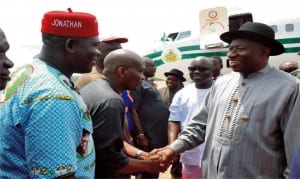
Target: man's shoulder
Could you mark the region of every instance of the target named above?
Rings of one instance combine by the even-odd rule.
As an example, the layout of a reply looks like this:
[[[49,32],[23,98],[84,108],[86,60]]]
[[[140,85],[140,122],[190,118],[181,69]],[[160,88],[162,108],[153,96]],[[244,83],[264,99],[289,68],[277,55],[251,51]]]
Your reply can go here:
[[[88,90],[96,91],[101,90],[101,91],[105,89],[110,88],[109,84],[104,80],[101,78],[96,80],[95,80],[87,84],[87,85],[80,89],[80,91],[90,91]],[[94,88],[96,89],[93,89]]]
[[[178,91],[177,90],[176,94],[180,94],[181,95],[193,89],[195,89],[195,83],[193,82],[189,84],[188,84],[182,88]]]
[[[94,73],[86,73],[79,76],[75,83],[75,87],[79,89],[80,89],[92,82],[98,79],[101,79],[102,75],[100,73],[96,73],[92,72]]]
[[[104,101],[112,99],[122,99],[120,95],[113,90],[107,81],[103,79],[99,79],[99,80],[94,81],[85,86],[84,88],[80,89],[80,93],[82,97],[86,100],[88,99],[92,101]]]
[[[294,76],[288,73],[282,71],[275,68],[273,68],[273,70],[271,72],[269,76],[275,81],[276,81],[280,80],[281,84],[290,85],[288,84],[293,85],[297,85],[299,84],[299,80]]]
[[[33,63],[33,64],[23,66],[15,71],[12,75],[12,79],[7,86],[4,93],[5,93],[4,101],[6,101],[13,97],[17,96],[24,99],[29,98],[41,98],[45,96],[62,95],[69,95],[71,92],[68,86],[64,85],[64,81],[60,80],[60,76],[64,76],[55,69],[49,69],[47,70],[45,66],[37,65]]]
[[[237,72],[230,72],[230,73],[223,75],[219,77],[215,80],[214,79],[213,86],[220,85],[224,85],[224,83],[227,83],[234,79],[239,78],[240,74]]]

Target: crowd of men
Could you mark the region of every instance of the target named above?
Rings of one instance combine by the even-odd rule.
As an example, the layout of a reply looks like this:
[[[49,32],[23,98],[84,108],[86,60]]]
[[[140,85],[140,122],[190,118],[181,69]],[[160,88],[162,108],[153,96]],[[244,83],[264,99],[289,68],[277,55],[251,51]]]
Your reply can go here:
[[[192,84],[183,85],[185,79],[181,70],[173,69],[166,73],[166,89],[157,90],[150,78],[155,75],[156,68],[152,60],[127,49],[122,49],[121,44],[127,42],[126,38],[99,39],[99,35],[97,18],[93,14],[82,12],[74,12],[69,8],[68,11],[50,11],[45,13],[42,19],[41,30],[43,44],[39,53],[32,63],[23,66],[10,75],[9,68],[13,67],[13,62],[5,55],[9,48],[4,32],[0,28],[0,159],[0,178],[129,178],[132,174],[139,178],[158,178],[160,172],[165,172],[172,163],[175,167],[172,174],[174,178],[219,178],[300,178],[298,171],[300,142],[300,108],[299,79],[283,71],[293,68],[295,64],[283,64],[280,70],[270,66],[268,62],[269,57],[284,53],[284,46],[275,37],[273,29],[263,23],[247,22],[236,31],[231,31],[221,34],[220,38],[229,44],[227,57],[233,72],[225,75],[219,74],[223,64],[218,57],[198,57],[193,60],[188,68]],[[80,78],[75,85],[71,79],[72,73],[91,73]],[[126,99],[132,102],[125,105]]]

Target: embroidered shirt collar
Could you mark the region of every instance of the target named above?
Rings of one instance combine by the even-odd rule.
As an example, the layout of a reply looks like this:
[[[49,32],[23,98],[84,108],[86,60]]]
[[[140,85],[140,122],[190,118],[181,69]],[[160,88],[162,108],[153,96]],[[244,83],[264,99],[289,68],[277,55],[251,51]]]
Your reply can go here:
[[[260,76],[264,74],[265,74],[271,70],[271,68],[269,64],[268,63],[265,67],[258,71],[250,74],[245,78],[240,72],[241,77],[245,79],[254,78],[258,76]]]

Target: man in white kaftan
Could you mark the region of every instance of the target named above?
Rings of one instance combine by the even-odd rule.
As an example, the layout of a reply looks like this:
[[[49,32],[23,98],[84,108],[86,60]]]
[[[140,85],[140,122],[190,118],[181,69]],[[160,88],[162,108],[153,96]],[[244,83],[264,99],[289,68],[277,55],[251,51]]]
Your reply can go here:
[[[206,99],[198,114],[180,135],[177,140],[160,152],[161,155],[165,157],[166,161],[174,155],[196,146],[200,143],[206,141],[202,162],[202,173],[203,178],[278,178],[288,177],[289,172],[289,168],[296,152],[300,145],[300,112],[299,81],[295,78],[268,65],[268,57],[271,55],[277,55],[283,53],[284,49],[280,43],[274,39],[274,31],[268,26],[264,24],[247,22],[241,26],[238,31],[227,32],[221,35],[221,39],[230,43],[228,57],[232,68],[234,72],[224,76],[216,81]]]

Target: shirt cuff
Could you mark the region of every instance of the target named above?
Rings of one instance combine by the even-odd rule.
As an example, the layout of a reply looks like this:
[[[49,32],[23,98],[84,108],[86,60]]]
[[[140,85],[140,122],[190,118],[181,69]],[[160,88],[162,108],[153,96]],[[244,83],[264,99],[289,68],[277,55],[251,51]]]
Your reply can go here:
[[[185,151],[187,148],[187,143],[185,141],[178,139],[176,140],[168,146],[174,151],[176,155],[181,153]]]

